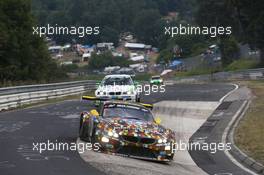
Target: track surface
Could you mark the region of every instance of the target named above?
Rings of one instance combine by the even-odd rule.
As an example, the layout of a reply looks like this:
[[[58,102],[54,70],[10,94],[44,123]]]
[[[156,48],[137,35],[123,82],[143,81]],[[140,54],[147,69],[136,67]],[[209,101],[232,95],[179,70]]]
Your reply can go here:
[[[32,151],[32,144],[38,142],[47,142],[47,140],[55,142],[66,142],[68,143],[75,142],[78,135],[79,117],[80,112],[91,108],[85,102],[81,102],[78,100],[74,100],[56,104],[33,108],[0,113],[0,175],[16,175],[14,174],[26,175],[36,174],[43,175],[70,175],[74,174],[78,175],[89,174],[103,174],[100,171],[85,163],[80,157],[77,151],[47,151],[41,154],[35,151]],[[231,85],[221,84],[203,84],[199,85],[183,85],[167,86],[165,94],[151,94],[153,95],[143,97],[144,101],[153,103],[163,100],[203,101],[219,101],[223,96],[235,87]]]

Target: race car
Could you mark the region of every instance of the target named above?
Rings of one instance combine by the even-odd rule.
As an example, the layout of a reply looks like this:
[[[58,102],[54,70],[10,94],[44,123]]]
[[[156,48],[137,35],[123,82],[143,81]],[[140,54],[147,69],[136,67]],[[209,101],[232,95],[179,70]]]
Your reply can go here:
[[[150,80],[150,84],[152,85],[156,84],[154,85],[157,85],[163,84],[163,79],[159,76],[152,76]]]
[[[140,95],[137,91],[136,82],[135,84],[130,75],[120,74],[116,75],[108,75],[104,77],[104,78],[95,92],[95,96],[100,98],[103,99],[115,99],[127,101],[138,102],[140,101]]]
[[[82,112],[80,119],[80,128],[79,133],[80,139],[93,143],[99,143],[101,152],[125,156],[142,159],[161,161],[172,161],[174,155],[172,149],[176,142],[175,137],[175,132],[160,125],[161,120],[158,118],[154,119],[150,109],[153,105],[120,101],[106,101],[102,102],[98,113],[95,109],[88,112]],[[95,100],[98,98],[94,97],[84,96],[83,99],[90,100]]]

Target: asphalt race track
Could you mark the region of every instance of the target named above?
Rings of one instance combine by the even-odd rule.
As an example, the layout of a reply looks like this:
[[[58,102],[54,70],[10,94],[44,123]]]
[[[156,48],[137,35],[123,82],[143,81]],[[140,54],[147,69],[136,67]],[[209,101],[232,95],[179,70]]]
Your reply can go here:
[[[42,175],[66,175],[103,174],[99,167],[91,166],[82,159],[77,151],[46,151],[40,154],[37,150],[33,151],[33,143],[42,142],[47,143],[48,140],[52,142],[58,142],[75,143],[78,137],[79,115],[81,111],[87,111],[93,107],[86,102],[78,100],[71,100],[55,104],[31,108],[0,113],[0,175],[17,175],[15,174],[25,175],[37,174]],[[162,94],[153,94],[143,97],[143,102],[156,103],[160,101],[170,100],[177,101],[218,101],[229,92],[234,89],[234,86],[229,84],[184,84],[180,85],[168,86],[166,88],[166,93]]]

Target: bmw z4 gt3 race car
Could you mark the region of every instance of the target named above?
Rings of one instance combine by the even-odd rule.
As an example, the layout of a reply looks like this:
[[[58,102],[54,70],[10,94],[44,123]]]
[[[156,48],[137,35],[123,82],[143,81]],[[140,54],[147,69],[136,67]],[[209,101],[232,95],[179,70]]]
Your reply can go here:
[[[132,157],[136,158],[153,160],[164,161],[169,161],[173,160],[172,146],[175,142],[175,132],[160,125],[160,119],[158,118],[154,119],[150,109],[153,106],[148,104],[134,103],[122,101],[105,101],[101,103],[99,113],[95,109],[88,112],[82,112],[80,119],[80,131],[79,129],[80,139],[93,143],[99,143],[101,152]],[[84,96],[83,99],[90,100],[99,100],[95,97]]]

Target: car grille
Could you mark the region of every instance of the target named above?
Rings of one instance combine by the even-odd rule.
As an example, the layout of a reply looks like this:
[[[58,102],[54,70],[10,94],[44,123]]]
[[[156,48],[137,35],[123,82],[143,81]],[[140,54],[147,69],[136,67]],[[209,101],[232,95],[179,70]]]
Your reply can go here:
[[[143,138],[131,136],[122,136],[122,138],[126,141],[134,143],[150,144],[151,144],[155,143],[155,139],[151,138]]]
[[[121,95],[121,92],[109,92],[109,95]]]
[[[141,138],[140,141],[142,144],[151,144],[155,143],[155,139],[149,138]]]
[[[147,148],[139,147],[128,146],[124,146],[120,148],[117,152],[117,153],[127,155],[140,157],[155,158],[157,157],[157,153],[156,155],[155,151],[151,150]]]
[[[139,138],[138,137],[130,136],[122,136],[124,140],[130,142],[135,143],[139,142]]]

